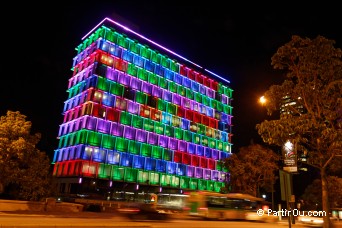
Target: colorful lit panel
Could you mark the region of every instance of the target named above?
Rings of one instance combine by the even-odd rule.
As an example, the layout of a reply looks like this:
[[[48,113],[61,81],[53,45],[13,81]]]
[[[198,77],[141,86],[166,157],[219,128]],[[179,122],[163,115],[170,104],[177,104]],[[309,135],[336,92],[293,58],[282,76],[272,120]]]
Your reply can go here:
[[[227,85],[229,81],[158,44],[110,19],[106,18],[88,34],[77,48],[78,54],[73,58],[72,75],[68,82],[68,98],[64,103],[63,113],[64,117],[58,133],[59,143],[54,156],[54,168],[53,175],[59,177],[87,177],[141,184],[147,183],[167,187],[196,190],[219,191],[224,185],[226,174],[219,161],[228,157],[231,151],[232,108],[230,104],[233,90]],[[105,25],[111,23],[110,27]]]

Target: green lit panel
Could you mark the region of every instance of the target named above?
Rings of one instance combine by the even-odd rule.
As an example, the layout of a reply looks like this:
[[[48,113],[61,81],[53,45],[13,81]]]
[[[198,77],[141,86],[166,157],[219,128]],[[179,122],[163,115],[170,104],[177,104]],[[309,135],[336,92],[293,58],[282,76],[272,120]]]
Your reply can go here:
[[[155,185],[159,185],[160,183],[160,173],[154,172],[150,172],[150,177],[149,181],[150,179],[150,184]]]
[[[120,84],[114,82],[110,82],[110,87],[109,92],[112,94],[117,95],[122,97],[124,92],[124,86]]]
[[[216,148],[216,144],[218,143],[216,143],[218,140],[208,137],[208,144],[210,148]]]
[[[147,171],[138,170],[137,175],[137,181],[138,183],[149,184],[149,172]]]
[[[148,82],[154,85],[158,85],[159,81],[159,76],[156,75],[152,73],[148,72]]]
[[[198,190],[207,190],[207,180],[201,179],[199,179],[198,182]]]
[[[168,57],[164,56],[161,57],[161,62],[160,62],[163,67],[170,68],[171,66],[171,61]]]
[[[108,80],[102,77],[98,77],[97,84],[97,88],[103,91],[109,92],[110,86],[110,84]]]
[[[150,157],[151,155],[152,149],[152,145],[147,144],[143,143],[141,145],[141,155],[146,157]]]
[[[221,150],[222,152],[223,148],[223,142],[219,140],[216,140],[216,149]]]
[[[102,134],[96,132],[88,131],[88,143],[91,145],[96,146],[100,146],[101,144]]]
[[[137,174],[138,170],[133,168],[129,168],[127,167],[125,171],[125,175],[124,180],[128,182],[137,182]]]
[[[223,142],[223,151],[226,152],[230,153],[231,152],[231,148],[229,147],[231,147],[230,143],[226,142]]]
[[[232,115],[232,107],[228,105],[223,105],[223,112],[227,114]]]
[[[152,146],[152,150],[151,157],[154,158],[158,159],[162,159],[163,153],[164,148],[157,146]]]
[[[173,104],[168,102],[167,104],[166,111],[167,112],[173,115],[176,115],[177,111],[177,105]]]
[[[165,135],[170,137],[174,137],[174,128],[172,126],[166,125],[165,126]]]
[[[171,181],[170,185],[171,187],[175,187],[178,188],[180,184],[180,178],[181,177],[177,176],[172,175],[171,177]]]
[[[163,160],[168,161],[172,161],[173,159],[173,151],[168,149],[164,149],[163,152]]]
[[[135,128],[142,129],[143,127],[144,118],[140,116],[134,115],[132,117],[132,126]]]
[[[180,188],[184,189],[188,189],[189,187],[190,177],[186,177],[182,176],[180,178]]]
[[[202,94],[195,92],[194,93],[194,99],[197,103],[198,102],[202,103]]]
[[[65,136],[61,136],[59,139],[58,147],[59,149],[65,147],[64,143],[65,144],[66,137],[68,136],[63,135]]]
[[[125,168],[117,166],[113,166],[113,170],[112,175],[113,180],[116,180],[123,181],[125,177]]]
[[[171,68],[171,70],[175,72],[179,72],[179,64],[176,63],[178,62],[172,61],[170,62]]]
[[[217,111],[222,112],[223,110],[223,103],[219,102],[217,102],[217,109],[216,107]]]
[[[178,90],[177,93],[182,96],[185,97],[186,95],[186,88],[182,86],[178,86]]]
[[[160,64],[161,56],[158,52],[152,50],[151,55],[151,61],[153,61],[155,63]]]
[[[116,137],[115,149],[119,151],[126,152],[128,149],[128,144],[129,140],[122,138],[118,137],[117,139]]]
[[[153,132],[154,128],[154,121],[150,119],[145,118],[143,121],[144,125],[143,123],[143,129],[150,132]]]
[[[125,48],[128,49],[129,43],[125,36],[120,34],[118,34],[117,40],[117,44],[120,46]]]
[[[202,124],[198,123],[197,126],[198,128],[197,133],[203,135],[205,134],[206,130],[206,126]]]
[[[106,164],[102,163],[99,164],[98,177],[103,179],[107,179],[111,177],[112,169],[113,166],[111,165]]]
[[[216,161],[216,170],[221,171],[222,171],[222,168],[223,166],[221,161]]]
[[[121,111],[120,119],[120,123],[126,125],[130,126],[132,121],[132,117],[133,115],[131,113],[124,111],[122,113]]]
[[[154,132],[161,135],[165,135],[164,134],[165,125],[159,122],[154,122]]]
[[[108,149],[114,149],[115,147],[116,137],[109,135],[104,134],[102,137],[102,147]]]
[[[191,89],[185,88],[185,93],[186,97],[192,100],[194,99],[194,93]]]
[[[174,82],[169,82],[168,85],[168,90],[174,93],[177,93],[178,89],[178,85]]]
[[[208,147],[209,146],[208,143],[209,143],[208,138],[207,136],[201,135],[201,145]]]
[[[207,180],[207,185],[206,190],[211,191],[215,191],[214,187],[214,183],[216,182],[209,180]]]
[[[210,99],[210,105],[209,106],[215,109],[217,109],[217,103],[219,102],[213,99],[208,98]]]
[[[140,91],[137,91],[136,94],[136,98],[135,98],[137,103],[143,104],[147,104],[147,98],[148,98],[147,94],[144,93]]]
[[[137,76],[138,78],[144,81],[148,81],[148,73],[145,69],[139,68],[138,67]]]
[[[105,34],[104,38],[109,41],[113,43],[117,43],[117,39],[118,35],[116,32],[111,31],[111,30],[106,28]]]
[[[127,140],[129,141],[128,146],[128,152],[132,154],[139,155],[140,155],[141,147],[141,143],[136,141],[131,140]]]
[[[179,128],[175,128],[174,132],[175,138],[176,138],[180,140],[184,139],[183,138],[183,132],[185,132],[183,129]]]
[[[129,50],[134,53],[136,54],[140,54],[140,48],[141,46],[137,41],[133,40],[129,40]]]
[[[198,188],[198,179],[194,178],[190,178],[189,183],[189,189],[193,190],[197,190]]]
[[[225,184],[221,182],[214,182],[214,191],[216,192],[220,192],[221,190],[221,188],[225,187]]]
[[[161,175],[161,179],[160,182],[161,186],[170,186],[171,184],[172,175],[170,175],[162,173]]]
[[[86,130],[81,130],[76,133],[77,134],[76,139],[76,144],[85,144],[87,141],[88,131]]]
[[[162,111],[166,111],[167,102],[163,100],[159,99],[158,98],[157,105],[157,109]]]
[[[196,144],[200,144],[201,138],[199,134],[195,133],[194,134],[193,132],[192,137],[193,135],[192,142]]]
[[[206,106],[210,106],[210,98],[204,95],[202,95],[202,104],[204,104]]]
[[[151,49],[146,46],[142,46],[144,47],[141,47],[141,56],[147,59],[150,59],[151,57],[152,52]]]
[[[187,141],[188,142],[192,142],[192,132],[190,131],[184,131],[183,134],[183,140]]]
[[[135,77],[137,76],[138,72],[138,66],[137,68],[134,64],[128,63],[127,74],[131,75]]]
[[[161,77],[159,79],[159,85],[158,83],[159,87],[166,89],[168,88],[168,83],[166,79]]]

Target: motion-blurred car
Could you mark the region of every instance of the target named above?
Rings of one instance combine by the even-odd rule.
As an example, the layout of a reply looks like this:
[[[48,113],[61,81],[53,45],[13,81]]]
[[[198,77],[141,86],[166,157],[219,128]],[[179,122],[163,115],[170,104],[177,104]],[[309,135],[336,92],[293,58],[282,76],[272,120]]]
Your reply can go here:
[[[324,223],[322,214],[316,211],[315,212],[311,211],[302,211],[298,217],[297,215],[297,219],[298,223],[304,224],[308,226],[315,227],[323,227],[323,223]],[[331,222],[335,222],[335,218],[334,218],[329,215],[329,218]]]
[[[164,210],[160,210],[154,207],[156,206],[152,204],[140,203],[129,203],[124,205],[122,205],[124,206],[117,210],[122,214],[135,221],[144,220],[166,220],[170,218],[170,213],[165,212]]]

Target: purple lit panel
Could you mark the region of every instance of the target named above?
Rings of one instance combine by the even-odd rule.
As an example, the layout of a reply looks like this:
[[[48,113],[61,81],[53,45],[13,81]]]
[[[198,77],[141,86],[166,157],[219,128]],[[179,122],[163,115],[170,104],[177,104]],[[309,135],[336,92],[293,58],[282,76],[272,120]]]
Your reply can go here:
[[[113,121],[111,128],[111,134],[115,136],[122,137],[123,135],[124,130],[124,126],[118,123],[114,122]]]
[[[142,80],[141,80],[137,78],[132,77],[131,80],[130,87],[131,85],[132,89],[139,90],[141,90]]]
[[[197,145],[193,143],[188,143],[187,153],[188,152],[190,154],[195,154],[196,153],[196,149]]]
[[[229,102],[228,103],[229,99],[225,94],[222,94],[221,97],[221,102],[224,104],[228,104]]]
[[[211,158],[212,152],[213,149],[208,147],[205,147],[204,152],[204,156],[208,158]]]
[[[190,120],[183,118],[182,117],[180,127],[185,130],[189,130],[190,128]]]
[[[160,88],[156,86],[153,86],[152,89],[152,95],[156,97],[161,98],[162,97],[162,93],[164,91]]]
[[[179,75],[181,74],[175,73],[174,76],[174,82],[175,82],[180,85],[182,85],[182,82],[183,76]]]
[[[218,178],[218,179],[220,182],[224,182],[226,178],[226,173],[222,171],[219,171]]]
[[[195,169],[195,178],[203,178],[203,168],[197,167]]]
[[[214,117],[215,115],[214,109],[210,107],[207,107],[207,110],[206,115],[210,117]]]
[[[139,104],[132,101],[128,100],[127,111],[133,114],[134,114],[138,115],[140,111],[140,106]]]
[[[186,176],[190,177],[194,177],[195,169],[195,167],[193,166],[187,166]]]
[[[182,96],[182,101],[183,107],[184,107],[188,109],[193,110],[193,101],[187,98],[183,97]]]
[[[130,84],[131,78],[130,76],[125,74],[121,72],[119,72],[118,77],[118,81],[121,85],[122,84],[126,86],[129,86]]]
[[[187,151],[188,145],[189,144],[185,141],[181,140],[178,141],[178,146],[179,150],[184,152]]]
[[[91,130],[95,130],[97,122],[97,120],[98,119],[89,117],[87,118],[85,124],[86,122],[85,128]]]
[[[141,91],[145,93],[150,94],[152,93],[152,85],[146,82],[142,82]]]
[[[136,131],[136,140],[140,142],[146,142],[147,140],[147,136],[148,132],[144,130],[138,129]]]
[[[182,84],[184,84],[182,85],[188,88],[192,87],[191,86],[191,80],[188,78],[184,77],[183,80]]]
[[[172,97],[172,103],[176,104],[177,105],[181,106],[182,98],[181,96],[177,94],[173,94]]]
[[[227,114],[222,112],[221,115],[221,121],[227,123],[229,123],[229,118]]]
[[[173,138],[169,138],[169,143],[168,148],[172,150],[177,150],[178,148],[178,139]]]
[[[199,93],[204,94],[202,95],[206,95],[206,87],[204,85],[200,84],[199,85]]]
[[[159,135],[159,146],[166,148],[168,147],[168,137],[167,136]]]
[[[219,174],[219,171],[215,170],[211,170],[211,180],[218,181],[219,177],[218,178]]]
[[[147,143],[153,145],[157,145],[158,143],[158,135],[154,133],[150,132],[149,131],[148,136]]]
[[[107,79],[117,82],[118,78],[118,71],[113,69],[109,67],[107,67],[106,76]]]
[[[110,132],[111,124],[109,121],[103,120],[102,119],[98,119],[97,127],[97,131],[100,132],[109,134],[108,133]]]
[[[206,147],[199,145],[197,145],[196,155],[200,156],[204,156],[204,148]]]
[[[207,180],[210,180],[211,178],[211,170],[209,169],[203,169],[203,178]]]
[[[172,102],[172,93],[168,91],[164,90],[163,93],[163,98],[162,96],[163,100],[170,102]]]
[[[134,140],[135,138],[136,133],[136,129],[128,126],[124,126],[124,138]]]
[[[215,160],[219,160],[219,150],[213,149],[212,150],[211,158],[213,158]]]

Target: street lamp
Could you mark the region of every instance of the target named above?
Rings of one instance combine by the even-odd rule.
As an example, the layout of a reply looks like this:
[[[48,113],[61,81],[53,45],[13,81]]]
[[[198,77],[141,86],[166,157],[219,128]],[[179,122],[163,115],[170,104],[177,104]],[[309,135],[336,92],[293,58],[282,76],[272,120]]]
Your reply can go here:
[[[263,96],[262,95],[259,99],[259,101],[263,106],[267,101],[267,99]]]

